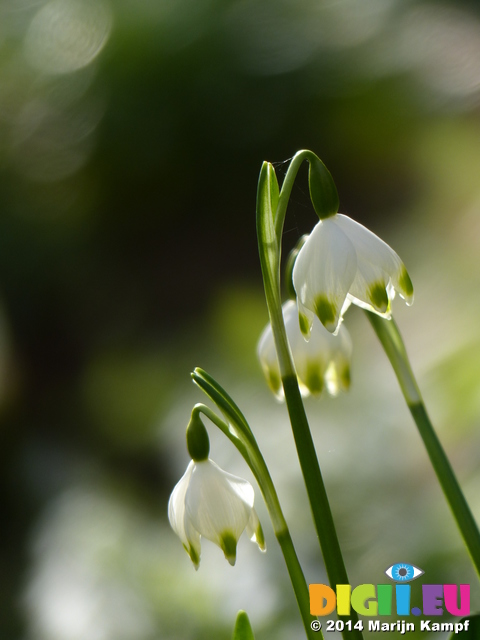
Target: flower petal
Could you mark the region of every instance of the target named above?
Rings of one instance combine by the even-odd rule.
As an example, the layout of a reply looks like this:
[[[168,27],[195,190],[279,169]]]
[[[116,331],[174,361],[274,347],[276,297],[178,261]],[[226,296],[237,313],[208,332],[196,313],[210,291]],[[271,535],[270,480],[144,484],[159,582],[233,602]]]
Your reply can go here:
[[[414,298],[414,292],[413,285],[411,281],[410,277],[405,267],[402,262],[402,268],[392,276],[392,283],[395,288],[399,293],[401,297],[405,300],[407,305],[410,306],[413,304]]]
[[[200,564],[201,548],[200,534],[195,529],[193,525],[188,517],[185,518],[185,532],[189,546],[183,545],[188,554],[196,570],[198,570]]]
[[[314,312],[309,309],[303,305],[301,301],[297,297],[298,311],[298,321],[301,332],[305,340],[308,341],[310,337],[311,330],[315,316]]]
[[[272,329],[270,323],[265,328],[260,338],[257,348],[257,355],[266,379],[269,386],[273,392],[279,399],[283,398],[283,388],[281,378],[281,374],[275,347]]]
[[[397,254],[381,239],[362,225],[348,217],[338,213],[335,219],[337,224],[345,233],[354,245],[357,257],[357,273],[349,291],[351,299],[358,305],[389,317],[390,311],[391,290],[388,285],[391,280],[394,287],[410,305],[413,300],[413,286],[403,263]]]
[[[337,338],[338,342],[338,346],[334,353],[325,377],[327,390],[330,395],[335,396],[341,391],[347,391],[350,386],[350,365],[352,350],[352,344],[350,336],[345,327],[341,325]]]
[[[314,395],[319,395],[324,389],[324,379],[327,368],[332,356],[332,351],[335,347],[336,338],[324,328],[316,316],[313,321],[311,333],[309,342],[307,343],[297,329],[296,335],[295,339],[290,339],[290,335],[287,328],[287,333],[291,345],[301,392],[303,396]]]
[[[335,222],[337,215],[318,222],[299,253],[293,271],[293,281],[299,302],[299,308],[302,312],[301,305],[317,315],[324,326],[332,333],[337,329],[343,304],[355,276],[357,265],[356,255],[354,246],[348,237]]]
[[[264,552],[266,551],[266,545],[263,532],[260,521],[256,512],[253,507],[252,509],[249,520],[247,523],[246,530],[248,537],[249,535],[250,540],[256,543],[261,551]]]
[[[190,462],[185,473],[174,488],[169,499],[168,508],[168,516],[171,527],[179,537],[184,544],[188,543],[185,531],[184,519],[185,515],[185,497],[186,493],[192,473],[194,465],[193,461]]]
[[[229,539],[228,551],[231,547],[230,535],[237,541],[246,526],[249,519],[254,500],[254,493],[253,488],[249,482],[231,474],[226,473],[211,460],[196,462],[186,494],[185,501],[186,512],[196,530],[203,536],[223,548]]]
[[[185,498],[193,471],[195,464],[191,460],[185,473],[174,488],[170,497],[168,505],[168,516],[171,527],[178,536],[191,559],[197,570],[200,562],[201,545],[199,532],[195,530],[185,509]]]
[[[306,360],[311,349],[310,342],[306,342],[307,338],[303,336],[300,327],[300,320],[301,314],[299,314],[297,306],[293,300],[288,300],[282,307],[282,311],[288,340],[291,349],[301,393],[305,397],[311,394],[303,382],[305,376]],[[317,321],[312,312],[311,317],[311,322]],[[304,329],[310,322],[306,317]],[[309,325],[308,332],[312,328]]]
[[[321,394],[325,387],[332,393],[332,383],[326,378],[337,356],[342,359],[342,371],[348,368],[349,361],[351,354],[351,341],[347,330],[339,323],[336,332],[339,337],[327,331],[317,318],[312,314],[311,336],[308,343],[300,331],[298,309],[294,301],[290,300],[282,305],[282,312],[287,336],[291,349],[297,375],[300,391],[303,397]],[[269,326],[263,333],[258,349],[259,353],[266,354],[267,336],[273,346],[273,335],[268,331]],[[350,303],[347,299],[343,309],[347,309]],[[267,358],[262,363],[265,372]],[[342,384],[341,389],[346,388],[347,384]],[[340,389],[338,384],[335,393]],[[280,398],[283,399],[283,392]]]
[[[231,531],[226,531],[220,536],[220,540],[219,544],[224,553],[225,557],[231,566],[234,566],[236,561],[236,549],[238,540],[235,536]]]

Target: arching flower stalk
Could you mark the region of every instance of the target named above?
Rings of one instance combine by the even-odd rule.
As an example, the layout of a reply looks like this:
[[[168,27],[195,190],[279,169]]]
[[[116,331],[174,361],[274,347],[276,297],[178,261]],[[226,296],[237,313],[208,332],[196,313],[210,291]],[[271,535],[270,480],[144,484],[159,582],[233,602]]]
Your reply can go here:
[[[323,636],[312,631],[308,588],[267,466],[250,427],[237,405],[222,387],[204,370],[197,368],[192,374],[192,379],[219,409],[226,421],[210,408],[203,404],[197,404],[193,407],[190,421],[187,428],[187,448],[192,459],[184,475],[174,489],[170,498],[168,510],[170,524],[181,540],[196,569],[200,566],[201,536],[211,540],[221,548],[230,564],[235,564],[237,543],[244,530],[263,552],[266,548],[263,531],[254,507],[254,490],[247,481],[223,471],[208,457],[210,448],[208,434],[201,418],[202,413],[231,441],[241,455],[258,483],[271,519],[275,535],[282,551],[300,611],[307,638],[314,640],[314,636],[322,640]]]

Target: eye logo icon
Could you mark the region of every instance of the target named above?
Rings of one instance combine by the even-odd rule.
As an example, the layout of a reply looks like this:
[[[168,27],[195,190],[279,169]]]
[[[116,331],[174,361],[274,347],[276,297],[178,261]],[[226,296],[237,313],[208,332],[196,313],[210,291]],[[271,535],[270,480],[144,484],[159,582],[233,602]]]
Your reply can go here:
[[[424,574],[424,571],[413,565],[405,563],[396,563],[388,568],[385,572],[387,576],[396,582],[404,583],[409,582],[415,579]]]

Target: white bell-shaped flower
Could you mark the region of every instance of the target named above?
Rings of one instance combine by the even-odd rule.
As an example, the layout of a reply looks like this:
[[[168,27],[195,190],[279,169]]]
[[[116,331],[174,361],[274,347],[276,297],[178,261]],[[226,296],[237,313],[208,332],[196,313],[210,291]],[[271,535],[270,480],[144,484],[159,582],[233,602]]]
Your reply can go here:
[[[245,529],[251,540],[257,543],[262,552],[266,549],[262,528],[254,507],[254,490],[249,482],[224,471],[210,459],[191,461],[184,475],[174,488],[169,501],[168,514],[171,526],[182,542],[196,569],[199,565],[201,548],[200,537],[203,536],[218,545],[223,551],[227,560],[233,567],[236,559],[236,548],[238,540]]]
[[[344,312],[351,302],[387,318],[391,317],[390,303],[397,291],[409,306],[413,303],[413,287],[405,266],[399,257],[388,245],[362,225],[340,213],[319,221],[298,254],[293,271],[293,281],[299,309],[300,326],[304,335],[308,338],[315,314],[330,332],[336,332]]]
[[[282,307],[283,316],[288,340],[290,344],[298,379],[300,390],[303,396],[319,395],[325,387],[330,395],[337,395],[340,390],[348,390],[350,383],[350,363],[352,348],[350,336],[346,328],[342,324],[337,336],[331,335],[318,320],[314,317],[310,340],[306,341],[300,330],[298,308],[294,301],[288,301]],[[278,398],[283,399],[283,390],[279,365],[276,353],[272,329],[269,323],[261,335],[258,345],[257,353],[268,384]]]

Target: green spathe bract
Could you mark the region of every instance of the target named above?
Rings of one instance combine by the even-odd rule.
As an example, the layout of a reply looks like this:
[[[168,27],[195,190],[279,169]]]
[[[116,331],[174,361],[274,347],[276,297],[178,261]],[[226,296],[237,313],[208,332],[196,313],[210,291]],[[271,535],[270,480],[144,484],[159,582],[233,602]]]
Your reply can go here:
[[[274,219],[279,199],[279,189],[278,184],[273,166],[269,162],[264,162],[260,173],[257,194],[257,210],[262,211],[261,219],[263,223],[262,228],[262,235],[265,241],[269,244],[275,242],[275,232]]]
[[[210,447],[208,434],[204,425],[197,411],[193,410],[192,413],[191,418],[186,431],[187,448],[191,458],[195,461],[202,461],[208,459]]]
[[[337,189],[330,173],[323,163],[315,154],[312,153],[308,158],[309,165],[309,188],[311,200],[315,210],[320,219],[324,219],[334,215],[338,212],[339,206],[339,199]]]

